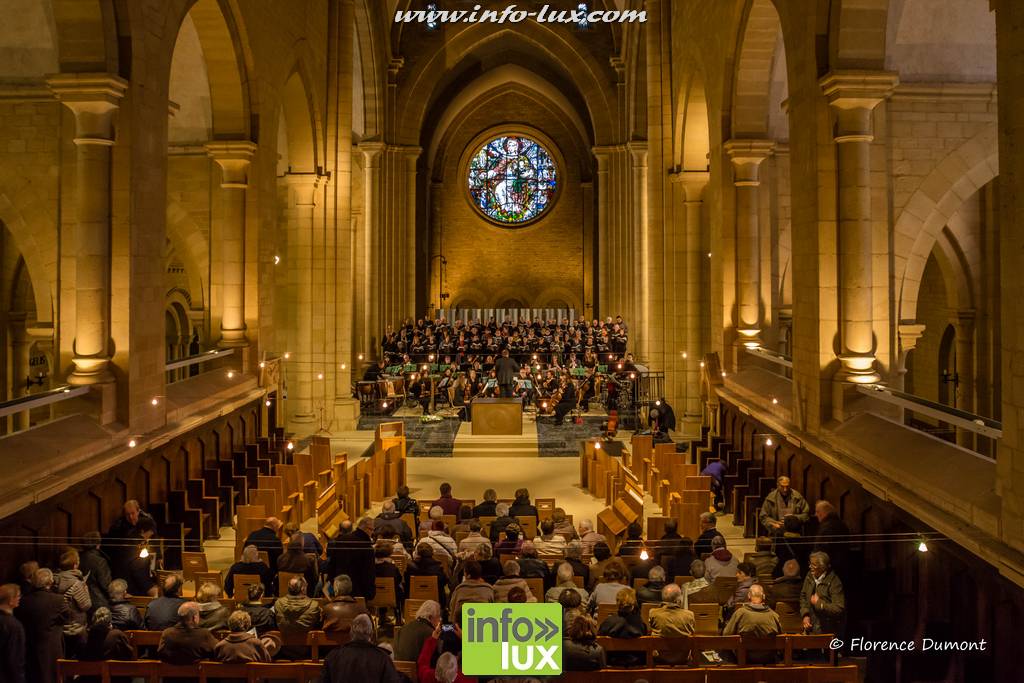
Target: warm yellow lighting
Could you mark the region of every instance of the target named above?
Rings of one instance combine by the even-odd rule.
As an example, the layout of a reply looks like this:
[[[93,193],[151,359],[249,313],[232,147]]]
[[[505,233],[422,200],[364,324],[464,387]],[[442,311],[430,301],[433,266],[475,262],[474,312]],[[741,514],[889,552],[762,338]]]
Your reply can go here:
[[[779,401],[778,400],[776,397],[772,397],[771,401],[773,405],[777,405]]]
[[[629,372],[629,379],[635,379],[635,373],[631,372],[630,374]]]
[[[154,397],[155,398],[151,399],[151,405],[156,406],[157,406],[159,402],[158,398]]]
[[[435,360],[435,358],[434,354],[430,354],[428,358],[431,362]]]
[[[683,351],[682,354],[681,353],[683,359],[687,359],[688,357],[688,355],[686,351]]]
[[[148,548],[149,547],[143,546],[139,552],[139,556],[141,559],[145,559],[149,557],[150,554]]]
[[[284,355],[284,359],[286,360],[290,359],[290,352],[285,352]]]
[[[340,366],[341,371],[346,369],[346,364],[344,363],[343,362]]]
[[[596,449],[594,450],[599,450],[603,447],[602,446],[601,442],[597,441],[599,442],[595,442],[594,448]]]
[[[537,360],[538,358],[537,354],[533,354],[532,356],[532,360]]]
[[[771,437],[768,437],[765,442],[765,445],[769,447],[773,446],[773,441]]]
[[[132,448],[136,447],[137,443],[135,439],[130,439],[128,443],[128,448]]]
[[[617,369],[620,370],[622,370],[623,366],[622,362],[617,364]]]
[[[918,551],[922,553],[926,553],[929,549],[925,541],[923,540],[919,543],[918,547]]]
[[[661,405],[661,401],[660,400],[656,400],[655,403],[656,406],[660,406]]]
[[[705,363],[704,361],[700,361],[699,365],[702,369],[703,368],[705,367]]]
[[[417,380],[418,376],[418,374],[414,373],[410,376],[413,381]]]
[[[548,407],[548,403],[546,402],[542,402],[542,409],[547,409]]]
[[[721,371],[721,375],[722,377],[726,377],[727,375],[726,371],[722,370],[724,371]]]
[[[265,402],[265,406],[268,407],[272,406],[271,405],[271,402],[268,398]]]
[[[641,561],[647,561],[649,558],[649,554],[646,549],[645,547],[641,552],[639,556]]]
[[[232,371],[228,371],[227,373],[227,377],[228,379],[232,379],[234,376],[234,372]]]
[[[364,359],[364,355],[360,353],[357,357],[358,360],[361,361]]]
[[[289,441],[286,446],[287,450],[292,451],[290,450],[294,450],[294,443],[290,441]]]
[[[324,378],[324,374],[322,373],[318,373],[317,378],[319,380],[323,380]]]
[[[265,369],[265,362],[261,361],[259,364],[259,368],[263,369],[264,367]]]
[[[275,255],[274,258],[274,264],[276,265],[280,263],[280,259],[281,260],[279,255]]]
[[[707,254],[707,258],[711,258],[712,256],[712,252],[708,252]]]
[[[382,404],[382,408],[385,408],[385,410],[388,406],[388,402],[386,401],[385,400]]]

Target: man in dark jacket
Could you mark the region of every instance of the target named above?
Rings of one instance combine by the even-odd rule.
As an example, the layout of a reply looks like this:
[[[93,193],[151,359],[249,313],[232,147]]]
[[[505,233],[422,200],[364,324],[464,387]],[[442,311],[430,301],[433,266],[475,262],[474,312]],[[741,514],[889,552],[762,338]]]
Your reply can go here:
[[[708,512],[700,514],[700,524],[702,531],[698,537],[694,545],[694,552],[699,560],[703,554],[710,554],[712,551],[712,539],[716,536],[722,536],[717,527],[717,519],[715,515]]]
[[[647,603],[661,604],[662,600],[662,590],[666,584],[666,573],[663,567],[655,565],[650,569],[647,583],[640,587],[637,591],[637,600],[640,604]]]
[[[178,610],[186,602],[181,596],[182,580],[178,574],[172,574],[165,579],[163,586],[163,595],[151,600],[147,608],[144,620],[146,630],[162,631],[178,623]]]
[[[65,597],[53,591],[54,576],[51,570],[44,568],[36,571],[33,580],[33,590],[22,598],[16,614],[24,627],[26,641],[27,679],[36,683],[54,683],[56,679],[56,661],[64,656],[63,628],[72,619]]]
[[[486,489],[483,494],[484,500],[473,508],[473,517],[477,519],[481,517],[492,517],[496,516],[495,510],[497,503],[497,492],[493,489]]]
[[[13,616],[13,610],[19,606],[20,600],[20,588],[14,584],[0,585],[0,680],[11,683],[25,683],[25,632],[19,620]]]
[[[395,508],[394,501],[385,501],[382,506],[382,512],[374,519],[374,533],[379,536],[383,530],[389,530],[393,532],[407,548],[411,548],[413,539],[413,533],[409,526],[402,518]]]
[[[351,595],[353,587],[350,578],[345,575],[337,575],[333,581],[334,598],[322,607],[322,631],[337,633],[348,633],[355,616],[367,613],[364,604],[359,602]]]
[[[271,570],[259,557],[259,549],[254,545],[246,545],[243,550],[242,559],[231,565],[226,576],[224,587],[226,597],[233,598],[235,588],[234,581],[236,575],[260,576],[260,582],[265,587],[270,587],[273,582],[273,574]]]
[[[137,607],[127,599],[127,583],[121,579],[116,579],[110,583],[109,590],[110,601],[109,608],[111,615],[111,628],[123,631],[143,629],[143,618]]]
[[[84,545],[79,554],[79,568],[85,577],[93,609],[109,606],[109,596],[107,591],[112,579],[110,560],[104,552],[100,549],[102,538],[98,531],[91,531],[84,534]]]
[[[402,678],[395,668],[389,653],[374,644],[374,626],[368,615],[358,615],[353,621],[351,627],[351,641],[331,651],[326,657],[321,678],[324,683],[347,683],[354,681],[369,683],[400,683]]]
[[[217,642],[209,630],[199,626],[200,616],[198,603],[186,602],[178,608],[178,624],[162,631],[157,653],[158,658],[165,663],[176,665],[187,665],[212,658]]]
[[[502,398],[511,398],[513,394],[512,389],[513,383],[520,366],[515,360],[510,358],[509,349],[504,349],[495,363],[495,367],[498,385],[500,388]]]
[[[439,490],[440,496],[432,505],[441,507],[445,515],[458,515],[462,502],[452,496],[452,488],[450,483],[445,482],[440,485]]]
[[[829,556],[833,568],[837,571],[846,573],[850,569],[848,561],[850,540],[850,530],[840,517],[832,504],[826,500],[818,500],[815,506],[815,514],[818,524],[817,533],[813,545],[813,550],[824,552]]]
[[[509,505],[506,503],[498,503],[495,510],[496,514],[495,520],[491,523],[489,535],[492,544],[497,543],[501,533],[506,529],[508,525],[517,521],[517,520],[509,515]]]
[[[124,503],[122,516],[115,521],[107,532],[103,546],[115,576],[124,577],[126,567],[134,553],[140,529],[138,524],[143,520],[147,520],[147,529],[151,525],[155,529],[155,520],[149,514],[142,510],[138,500],[131,499]]]
[[[444,592],[447,582],[447,577],[442,564],[434,558],[434,549],[430,544],[421,542],[416,548],[413,561],[408,564],[406,574],[406,581],[405,594],[410,595],[411,576],[437,576],[438,594],[437,599],[440,604],[446,604]]]
[[[283,523],[275,517],[269,517],[261,528],[251,532],[244,542],[242,546],[255,545],[258,551],[268,553],[269,566],[273,575],[277,573],[278,559],[283,553],[283,544],[279,534]]]
[[[327,548],[328,580],[340,574],[344,574],[350,577],[353,585],[353,596],[363,597],[369,602],[375,595],[374,553],[371,538],[373,528],[373,520],[367,516],[359,520],[356,529],[346,534],[341,534],[329,543]]]
[[[845,599],[842,582],[836,574],[832,572],[828,555],[821,552],[812,552],[809,561],[810,570],[806,576],[800,598],[800,610],[803,617],[803,624],[805,631],[813,633],[829,633],[842,637],[845,625]]]
[[[397,497],[393,499],[395,506],[395,510],[400,515],[409,513],[413,515],[414,521],[418,522],[419,510],[418,504],[416,500],[411,498],[408,486],[402,485],[397,490]]]
[[[273,610],[263,604],[264,586],[260,584],[253,584],[248,587],[248,601],[240,607],[250,615],[252,626],[260,636],[269,631],[277,630],[276,616]]]
[[[417,611],[415,620],[409,622],[402,626],[397,635],[394,652],[396,661],[415,661],[421,652],[423,643],[430,637],[441,618],[441,607],[436,601],[426,600]]]

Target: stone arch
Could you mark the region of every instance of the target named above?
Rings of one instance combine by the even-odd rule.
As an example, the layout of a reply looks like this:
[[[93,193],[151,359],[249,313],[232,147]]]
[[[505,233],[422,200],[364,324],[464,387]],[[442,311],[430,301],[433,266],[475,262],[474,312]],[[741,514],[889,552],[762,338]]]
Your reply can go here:
[[[363,138],[373,138],[381,134],[380,127],[384,119],[380,86],[384,69],[381,60],[385,50],[385,41],[380,37],[377,23],[374,19],[375,12],[369,5],[377,0],[357,0],[354,5],[355,17],[355,43],[354,48],[359,59],[353,66],[360,70],[354,73],[354,78],[360,77],[363,109]]]
[[[190,306],[192,310],[202,310],[209,296],[204,287],[204,277],[209,271],[209,244],[206,237],[184,207],[176,201],[168,200],[166,212],[166,227],[167,237],[171,242],[175,251],[184,262],[188,278],[191,298]]]
[[[315,173],[319,165],[316,144],[318,126],[316,108],[311,100],[312,92],[308,85],[306,74],[300,60],[292,71],[282,91],[282,114],[285,126],[288,148],[288,170],[293,173]]]
[[[397,96],[398,100],[411,103],[403,111],[397,126],[398,138],[413,142],[420,140],[420,132],[440,83],[452,64],[458,64],[478,50],[490,43],[503,40],[527,47],[530,52],[546,56],[551,64],[560,64],[568,78],[576,87],[587,107],[596,144],[607,144],[613,141],[615,127],[611,112],[617,111],[614,101],[615,95],[610,87],[609,68],[600,64],[586,48],[564,31],[556,31],[535,22],[526,22],[511,29],[494,31],[492,26],[484,24],[467,25],[451,35],[446,42],[444,50],[438,50],[430,58],[421,60],[408,75]]]
[[[831,4],[831,13],[829,19],[829,65],[832,70],[857,68],[870,69],[884,69],[888,18],[890,0],[837,0]]]
[[[545,308],[557,308],[556,306],[552,306],[550,302],[560,301],[577,311],[583,311],[582,307],[581,292],[574,293],[568,288],[556,286],[552,286],[541,291],[534,299],[536,307]]]
[[[113,0],[52,0],[52,8],[56,31],[59,64],[61,72],[117,72],[117,37],[115,12]]]
[[[771,0],[751,0],[744,9],[744,15],[740,25],[736,62],[731,92],[731,121],[732,137],[766,137],[769,133],[769,108],[771,104],[773,80],[777,51],[783,63],[785,59],[785,46],[780,39],[782,30],[779,16]]]
[[[681,90],[681,103],[678,108],[678,119],[676,129],[676,166],[685,171],[707,171],[710,165],[710,125],[707,95],[701,70],[695,69],[687,88]]]
[[[24,212],[27,207],[50,206],[31,187],[30,183],[24,178],[18,178],[11,172],[0,177],[0,188],[10,188],[0,190],[0,223],[5,227],[24,260],[33,288],[38,323],[53,322],[54,312],[53,303],[56,299],[56,281],[57,257],[55,248],[56,240],[51,237],[55,232],[55,218],[39,212]]]
[[[898,320],[913,321],[917,315],[917,302],[924,269],[930,255],[945,226],[963,202],[998,175],[998,152],[995,125],[987,127],[944,158],[913,194],[897,220],[895,227],[896,244],[913,244],[900,272]]]

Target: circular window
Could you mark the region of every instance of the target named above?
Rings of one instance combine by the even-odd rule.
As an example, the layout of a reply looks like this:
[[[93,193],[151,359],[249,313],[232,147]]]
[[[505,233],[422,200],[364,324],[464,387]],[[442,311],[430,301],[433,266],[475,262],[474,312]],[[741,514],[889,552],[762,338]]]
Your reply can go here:
[[[496,137],[485,143],[470,159],[467,172],[469,193],[474,206],[487,218],[505,227],[514,228],[530,223],[541,216],[553,204],[558,182],[556,164],[547,150],[535,140],[521,135],[506,135]]]

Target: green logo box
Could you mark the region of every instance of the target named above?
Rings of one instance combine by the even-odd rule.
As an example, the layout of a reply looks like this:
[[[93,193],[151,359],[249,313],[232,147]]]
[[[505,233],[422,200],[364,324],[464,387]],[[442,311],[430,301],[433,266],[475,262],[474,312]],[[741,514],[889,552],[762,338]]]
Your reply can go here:
[[[559,675],[562,671],[562,608],[558,603],[520,604],[498,603],[473,603],[462,605],[462,670],[467,675]]]

